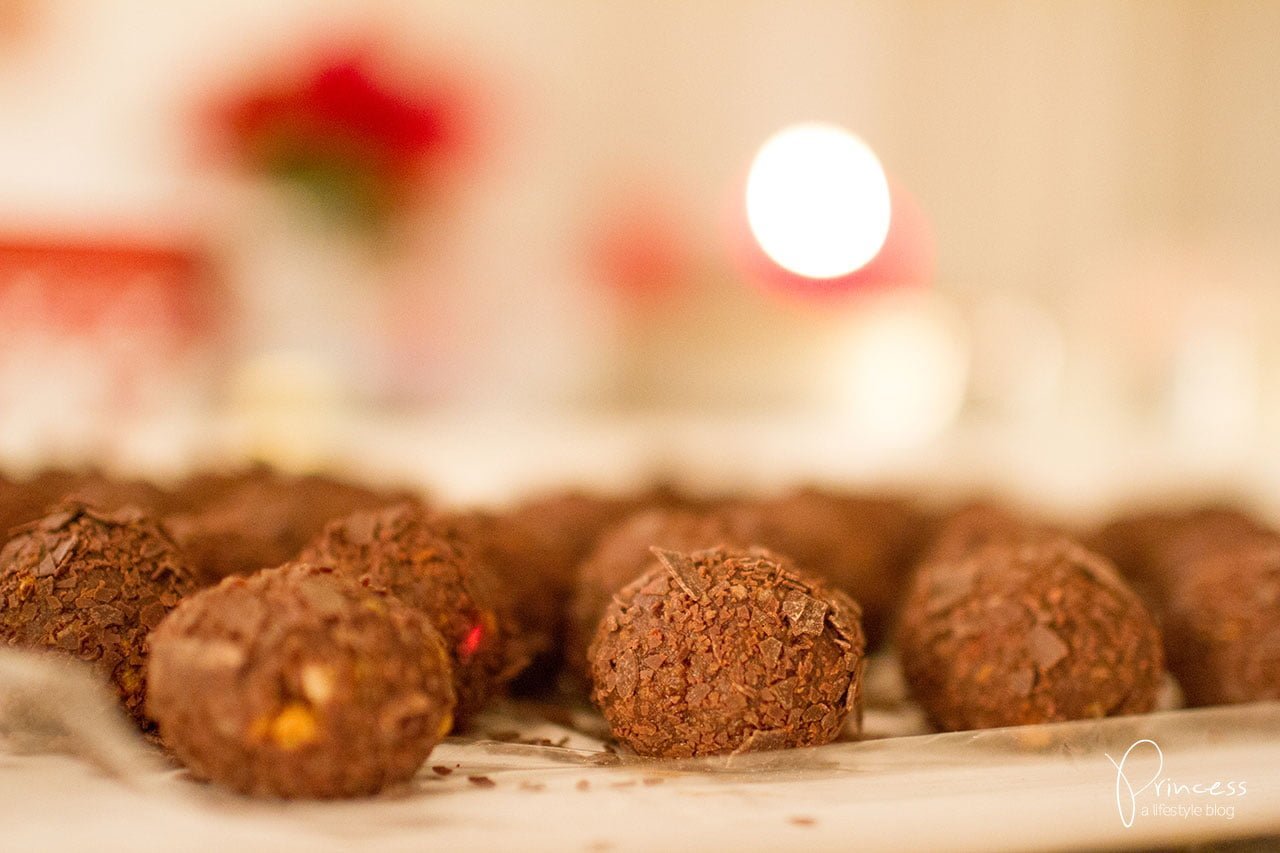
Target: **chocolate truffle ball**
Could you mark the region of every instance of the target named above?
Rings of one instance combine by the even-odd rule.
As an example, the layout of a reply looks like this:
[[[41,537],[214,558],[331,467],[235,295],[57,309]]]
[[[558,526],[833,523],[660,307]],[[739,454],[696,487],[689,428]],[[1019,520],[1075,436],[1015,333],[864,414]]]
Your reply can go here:
[[[869,496],[840,494],[809,487],[777,497],[753,501],[725,511],[742,538],[790,557],[800,569],[820,577],[858,601],[863,610],[863,624],[870,646],[878,645],[900,598],[917,547],[919,517],[906,502]]]
[[[849,597],[795,571],[786,560],[764,551],[737,552],[717,549],[686,554],[655,549],[656,563],[618,595],[606,611],[590,649],[594,699],[616,738],[642,756],[687,757],[817,745],[835,740],[850,714],[859,725],[864,643],[857,606]]]
[[[440,632],[451,657],[460,723],[481,708],[522,662],[508,658],[509,623],[497,583],[487,566],[476,561],[462,534],[444,518],[434,517],[418,505],[403,504],[377,511],[359,512],[330,523],[319,537],[303,550],[301,560],[330,566],[375,589],[384,590],[425,615]]]
[[[147,635],[184,596],[195,589],[195,580],[177,548],[156,522],[131,509],[108,513],[70,502],[42,518],[19,528],[0,554],[0,638],[9,645],[52,650],[92,663],[115,686],[128,713],[145,725],[144,704]]]
[[[291,798],[328,798],[370,795],[411,777],[449,729],[454,701],[448,657],[439,634],[422,615],[392,597],[368,589],[330,569],[303,564],[290,564],[245,578],[230,578],[183,601],[153,634],[148,709],[158,723],[162,740],[195,775],[250,795]]]
[[[566,633],[566,661],[571,671],[587,675],[589,670],[587,648],[612,597],[641,575],[654,562],[653,547],[685,553],[726,546],[744,550],[756,545],[723,516],[681,510],[651,509],[636,513],[602,535],[594,549],[580,567],[571,603],[571,611]]]
[[[191,561],[204,584],[212,584],[227,576],[248,573],[293,559],[307,542],[320,533],[327,522],[359,510],[381,507],[405,499],[401,493],[388,494],[324,476],[289,477],[264,469],[254,469],[242,482],[223,491],[198,511],[166,517],[165,524]]]
[[[1196,706],[1271,700],[1280,700],[1280,537],[1267,540],[1201,558],[1184,568],[1165,594],[1164,627],[1169,667],[1181,685],[1189,705]]]
[[[903,668],[911,692],[937,727],[948,731],[1027,724],[1147,712],[1155,706],[1164,671],[1160,635],[1148,610],[1107,561],[1064,537],[1029,536],[1022,540],[998,538],[969,550],[963,557],[928,561],[917,570],[904,603],[897,637]]]

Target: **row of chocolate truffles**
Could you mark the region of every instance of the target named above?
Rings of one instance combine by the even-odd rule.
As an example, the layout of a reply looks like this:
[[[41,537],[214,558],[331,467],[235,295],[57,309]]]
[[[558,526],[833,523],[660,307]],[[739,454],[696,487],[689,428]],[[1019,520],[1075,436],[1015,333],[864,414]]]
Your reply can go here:
[[[259,469],[234,477],[200,476],[186,496],[85,476],[51,512],[18,528],[0,567],[0,629],[10,644],[55,649],[93,663],[114,683],[127,710],[145,727],[158,720],[164,741],[198,773],[230,764],[197,755],[183,745],[193,708],[214,709],[229,700],[204,669],[219,659],[291,672],[297,684],[314,688],[316,677],[300,680],[305,663],[286,649],[254,639],[251,626],[218,601],[270,596],[257,568],[289,551],[328,516],[353,504],[375,504],[399,497],[320,478],[290,478]],[[552,673],[565,636],[565,601],[576,585],[577,568],[602,531],[641,508],[657,506],[706,511],[709,506],[658,488],[620,500],[568,494],[532,501],[505,515],[435,515],[418,502],[356,512],[330,521],[295,554],[302,564],[411,607],[442,636],[450,678],[449,719],[466,718],[538,654]],[[818,743],[831,739],[858,704],[863,647],[858,607],[848,597],[792,570],[790,562],[754,548],[747,552],[667,562],[708,572],[708,591],[720,589],[717,572],[738,573],[759,596],[752,607],[801,639],[783,647],[775,637],[755,636],[783,676],[769,676],[766,698],[780,697],[776,707],[760,706],[761,715],[731,722],[729,739],[717,731],[715,746],[672,746],[664,752],[635,743],[646,754],[685,754]],[[277,710],[257,715],[248,729],[221,723],[212,730],[236,734],[222,746],[232,752],[255,744],[285,751],[326,743],[323,715],[313,713],[316,689],[267,697]],[[223,643],[197,655],[198,638],[153,629],[181,602],[181,612],[207,612],[195,622],[238,625],[236,637],[265,656],[247,664]],[[247,756],[243,774],[214,779],[254,793],[333,795],[352,791],[344,783],[293,791],[264,781]],[[728,703],[708,721],[741,711],[742,692],[730,687],[743,673],[730,666],[722,690],[706,689],[708,701]],[[189,528],[219,529],[236,561],[209,561],[211,535],[190,542]],[[294,610],[266,607],[271,638],[291,637]],[[146,699],[147,651],[170,686]],[[730,620],[703,613],[716,635],[723,620],[732,643],[743,637]],[[813,667],[813,658],[837,660],[842,674],[830,680],[826,665]],[[838,531],[816,547],[842,547]],[[728,592],[737,602],[744,585],[734,582]],[[226,524],[228,507],[236,507],[237,525]],[[792,691],[784,682],[787,672],[798,678]],[[56,478],[48,474],[34,481],[43,487]],[[215,590],[196,592],[223,575]],[[684,572],[683,590],[697,572]],[[155,516],[177,506],[182,513]],[[102,509],[128,500],[129,507]]]
[[[641,754],[683,756],[822,743],[836,736],[850,717],[856,731],[864,641],[854,597],[870,603],[864,615],[873,639],[881,640],[904,591],[910,595],[898,633],[905,661],[931,653],[937,662],[911,685],[939,728],[966,728],[1148,710],[1161,666],[1139,607],[1103,560],[1057,534],[999,511],[960,513],[935,530],[905,502],[808,491],[763,501],[700,501],[661,488],[618,499],[567,493],[529,502],[505,514],[432,515],[419,504],[356,513],[327,525],[315,516],[350,509],[331,495],[356,496],[369,507],[402,497],[318,478],[290,478],[259,471],[236,477],[205,477],[199,493],[218,516],[238,492],[245,524],[225,528],[279,550],[280,535],[256,535],[254,503],[242,496],[267,494],[301,507],[278,515],[305,553],[336,576],[411,607],[443,635],[457,715],[465,717],[525,665],[526,686],[546,685],[567,648],[573,673],[592,678],[595,698],[619,739]],[[25,529],[6,552],[2,606],[16,622],[58,599],[57,623],[29,629],[4,626],[8,642],[53,647],[100,663],[115,681],[129,710],[140,716],[146,634],[175,602],[210,580],[210,573],[142,512],[109,512],[82,507],[58,511]],[[275,712],[255,714],[248,743],[280,749],[324,750],[327,716],[301,713],[314,705],[300,688],[275,699]],[[1254,684],[1274,690],[1274,667],[1258,669],[1268,636],[1265,624],[1247,636],[1263,638],[1263,651],[1236,665]],[[999,630],[981,630],[989,618],[978,592],[993,585],[1007,605]],[[355,790],[341,784],[299,792],[220,779],[243,790],[290,795],[334,795]],[[132,552],[119,543],[94,548],[129,527],[147,528]],[[1250,618],[1275,621],[1275,599],[1264,591]],[[233,568],[246,574],[282,552],[264,550]],[[926,615],[926,642],[912,644],[913,613]],[[72,537],[45,536],[90,522],[112,530],[76,530]],[[200,499],[188,498],[182,514],[198,523]],[[146,576],[170,585],[156,592],[135,587]],[[287,658],[276,665],[300,680],[301,664]],[[149,559],[165,567],[123,573],[121,565],[150,566]],[[1016,712],[984,716],[983,702]],[[762,545],[805,558],[805,564],[761,549]],[[112,494],[112,484],[98,481],[98,501]],[[923,607],[910,604],[920,589],[927,590]],[[1266,564],[1265,551],[1254,550],[1253,564]],[[1215,622],[1223,638],[1240,633]],[[910,566],[925,552],[909,586]],[[1130,541],[1112,532],[1099,539]]]
[[[756,592],[768,604],[767,581],[733,583],[740,605],[730,608],[706,596],[713,577],[734,575],[745,561],[810,592],[814,613],[847,614],[858,607],[829,600],[831,588],[872,603],[863,614],[873,642],[892,634],[909,690],[935,727],[949,731],[1137,714],[1155,709],[1169,669],[1192,706],[1280,699],[1280,536],[1241,511],[1217,508],[1124,516],[1094,535],[1077,535],[995,505],[966,506],[929,525],[873,525],[892,505],[806,491],[799,500],[827,525],[803,528],[808,538],[787,544],[775,536],[781,514],[761,520],[739,506],[651,510],[634,515],[605,533],[581,567],[571,609],[567,647],[571,670],[584,673],[615,736],[640,754],[668,756],[716,754],[760,747],[806,745],[832,738],[839,727],[814,734],[763,722],[758,712],[782,697],[782,714],[825,716],[830,703],[805,701],[805,689],[826,679],[833,685],[849,685],[849,667],[829,667],[806,682],[791,663],[766,672],[758,663],[814,654],[796,650],[798,623],[751,606]],[[907,544],[893,560],[869,560],[868,533],[888,528]],[[726,705],[718,680],[724,660],[750,661],[728,678],[744,702]],[[836,513],[824,515],[813,507],[844,507],[858,536],[841,535]],[[807,564],[758,550],[761,542],[805,557]],[[856,674],[847,711],[857,732]],[[814,543],[835,542],[844,550],[819,551]],[[701,584],[681,581],[682,575],[704,577]]]

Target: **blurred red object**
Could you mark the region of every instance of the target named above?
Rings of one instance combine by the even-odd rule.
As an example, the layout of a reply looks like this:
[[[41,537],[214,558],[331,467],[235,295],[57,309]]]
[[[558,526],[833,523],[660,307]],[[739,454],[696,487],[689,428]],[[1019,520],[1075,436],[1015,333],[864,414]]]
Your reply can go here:
[[[669,205],[645,202],[633,202],[602,218],[591,237],[589,260],[592,272],[630,306],[640,308],[664,303],[675,297],[689,284],[693,272],[694,253],[676,215],[671,213]]]
[[[301,185],[343,214],[377,223],[405,206],[421,191],[443,180],[473,146],[473,125],[462,89],[440,78],[428,87],[407,86],[378,71],[369,52],[349,49],[318,55],[300,76],[266,80],[217,107],[216,127],[239,161],[268,175]]]
[[[0,324],[7,332],[26,331],[38,326],[47,334],[75,336],[92,333],[108,320],[115,328],[163,330],[167,339],[179,345],[214,335],[219,325],[219,303],[206,257],[194,248],[160,243],[80,239],[9,237],[0,236]]]

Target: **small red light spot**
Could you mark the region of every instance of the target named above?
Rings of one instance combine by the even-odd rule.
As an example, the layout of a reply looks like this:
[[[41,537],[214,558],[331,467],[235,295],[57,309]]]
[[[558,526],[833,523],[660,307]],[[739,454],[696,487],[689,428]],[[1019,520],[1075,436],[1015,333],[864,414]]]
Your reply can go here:
[[[471,627],[459,645],[459,654],[464,661],[474,655],[478,650],[484,638],[485,630],[482,624],[477,623]]]

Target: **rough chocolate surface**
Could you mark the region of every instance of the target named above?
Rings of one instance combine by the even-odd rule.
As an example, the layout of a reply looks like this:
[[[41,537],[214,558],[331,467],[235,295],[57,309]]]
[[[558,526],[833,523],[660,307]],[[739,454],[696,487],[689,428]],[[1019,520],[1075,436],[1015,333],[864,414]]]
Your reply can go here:
[[[264,469],[253,469],[236,480],[213,478],[201,486],[213,497],[197,511],[167,516],[165,524],[193,564],[203,584],[212,584],[230,575],[248,574],[262,568],[277,566],[296,557],[302,547],[322,531],[327,522],[359,510],[376,508],[405,499],[401,493],[385,493],[324,476],[289,477]]]
[[[749,502],[724,510],[740,538],[788,556],[801,570],[814,574],[854,598],[862,607],[864,628],[870,646],[878,646],[895,612],[909,572],[919,550],[922,527],[921,517],[906,501],[870,495],[842,494],[808,487],[773,498]]]
[[[904,673],[912,692],[937,727],[948,731],[1026,724],[1147,712],[1154,707],[1164,671],[1160,635],[1148,610],[1107,561],[1067,539],[1032,532],[1025,536],[980,537],[966,553],[945,549],[918,569],[903,606],[898,638]]]
[[[410,778],[449,729],[454,702],[448,658],[441,638],[425,617],[391,597],[370,590],[330,569],[292,563],[245,578],[231,578],[184,601],[153,634],[148,708],[159,724],[162,739],[195,775],[251,795],[293,798],[326,798],[368,795]]]
[[[19,528],[0,554],[0,638],[10,645],[53,650],[92,663],[115,686],[128,713],[144,724],[145,661],[148,649],[147,635],[184,596],[195,589],[195,579],[172,541],[155,522],[133,509],[105,512],[76,503],[66,503],[40,519]]]
[[[1170,586],[1165,599],[1165,628],[1170,669],[1181,683],[1189,706],[1272,700],[1280,700],[1280,537],[1205,557],[1189,565]]]
[[[824,744],[837,738],[849,714],[859,723],[864,643],[857,605],[844,594],[795,572],[787,561],[764,551],[736,552],[717,549],[687,554],[655,548],[655,564],[612,600],[590,648],[594,698],[617,738],[642,756],[687,757]]]
[[[487,566],[476,560],[462,533],[446,519],[432,516],[420,505],[402,504],[382,510],[359,512],[330,523],[319,537],[303,550],[301,560],[333,567],[372,588],[385,590],[425,615],[444,637],[451,657],[458,704],[457,717],[461,722],[475,712],[524,664],[511,642],[510,621],[495,578]]]
[[[572,671],[586,675],[589,670],[587,650],[601,618],[613,596],[641,575],[653,562],[652,547],[685,552],[699,551],[717,547],[729,547],[746,550],[756,544],[724,516],[681,510],[651,509],[636,513],[602,535],[592,552],[579,568],[566,634],[566,662]]]

